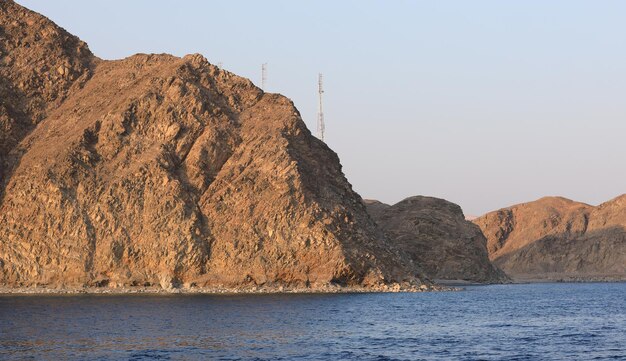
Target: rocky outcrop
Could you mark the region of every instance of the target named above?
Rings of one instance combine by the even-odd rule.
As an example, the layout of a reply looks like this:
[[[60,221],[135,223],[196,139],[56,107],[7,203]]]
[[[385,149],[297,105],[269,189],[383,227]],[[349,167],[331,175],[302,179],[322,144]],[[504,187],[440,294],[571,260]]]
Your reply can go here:
[[[367,213],[363,204],[343,175],[337,154],[311,135],[291,101],[282,96],[264,93],[249,81],[210,64],[202,56],[138,55],[119,61],[102,61],[92,55],[85,44],[43,17],[6,0],[0,3],[0,29],[2,52],[0,74],[1,124],[3,176],[0,204],[0,284],[11,287],[30,286],[62,287],[158,285],[162,287],[271,287],[275,286],[322,287],[330,284],[372,287],[397,282],[420,284],[419,269],[407,256],[397,253]]]
[[[38,123],[44,119],[48,111],[58,106],[68,94],[82,86],[90,77],[92,68],[97,60],[89,50],[86,44],[57,26],[47,19],[20,6],[11,1],[1,1],[0,6],[0,178],[1,183],[8,166],[6,157],[17,145]]]
[[[489,213],[473,221],[480,227],[487,238],[490,258],[509,275],[518,279],[550,279],[583,280],[626,279],[626,194],[596,207],[559,197],[548,197]]]
[[[406,199],[392,206],[377,201],[369,200],[364,201],[370,214],[374,219],[384,230],[392,241],[395,247],[411,257],[414,262],[421,265],[427,275],[433,279],[446,280],[461,280],[485,283],[495,283],[508,281],[506,275],[489,261],[486,245],[486,240],[478,227],[465,219],[461,208],[457,205],[442,199],[420,196],[414,196]]]

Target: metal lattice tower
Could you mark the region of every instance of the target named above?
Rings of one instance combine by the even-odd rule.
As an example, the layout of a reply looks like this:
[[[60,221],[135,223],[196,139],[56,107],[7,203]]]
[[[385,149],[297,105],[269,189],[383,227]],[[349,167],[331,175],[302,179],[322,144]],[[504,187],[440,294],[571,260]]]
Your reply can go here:
[[[322,94],[324,93],[323,86],[323,77],[321,73],[318,76],[318,87],[319,101],[318,105],[317,124],[317,135],[320,140],[324,141],[324,135],[325,129],[323,109],[322,98]]]
[[[267,63],[263,63],[262,65],[261,72],[262,70],[261,88],[264,92],[266,90],[267,76]]]

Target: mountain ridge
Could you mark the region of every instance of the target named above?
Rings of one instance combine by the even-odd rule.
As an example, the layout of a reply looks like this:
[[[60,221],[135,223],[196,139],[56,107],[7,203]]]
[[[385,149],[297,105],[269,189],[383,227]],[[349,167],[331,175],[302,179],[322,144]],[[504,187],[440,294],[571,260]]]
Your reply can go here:
[[[485,214],[474,221],[481,229],[487,238],[489,254],[493,262],[514,278],[529,279],[572,279],[579,280],[626,279],[626,195],[621,195],[597,206],[593,206],[560,197],[545,197],[532,202],[522,203]]]

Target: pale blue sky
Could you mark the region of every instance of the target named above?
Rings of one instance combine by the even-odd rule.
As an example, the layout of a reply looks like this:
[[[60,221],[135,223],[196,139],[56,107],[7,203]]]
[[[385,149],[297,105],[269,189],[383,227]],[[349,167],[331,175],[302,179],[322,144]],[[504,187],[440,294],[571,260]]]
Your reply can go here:
[[[42,13],[87,42],[95,54],[106,59],[122,58],[138,52],[170,53],[181,56],[188,53],[201,53],[214,63],[222,62],[225,68],[260,83],[260,64],[268,62],[268,91],[281,93],[293,99],[310,129],[315,130],[317,72],[325,73],[326,142],[338,153],[349,181],[364,198],[375,198],[390,203],[418,194],[441,197],[460,204],[467,214],[476,214],[547,195],[561,195],[594,205],[626,192],[626,1],[496,1],[145,1],[17,0],[23,5]]]

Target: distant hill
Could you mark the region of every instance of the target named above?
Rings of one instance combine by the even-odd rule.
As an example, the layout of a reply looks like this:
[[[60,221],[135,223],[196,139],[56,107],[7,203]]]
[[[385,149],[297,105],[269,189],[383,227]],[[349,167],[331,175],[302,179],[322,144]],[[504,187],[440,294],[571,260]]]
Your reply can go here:
[[[392,206],[373,200],[365,200],[368,211],[374,219],[384,230],[395,246],[399,248],[424,269],[425,274],[433,279],[448,280],[461,280],[486,283],[494,283],[503,282],[509,280],[502,271],[493,266],[489,260],[486,245],[487,241],[477,226],[466,220],[460,207],[455,204],[442,199],[420,196],[415,196],[406,199]]]
[[[595,207],[560,197],[546,197],[533,202],[520,204],[488,213],[474,220],[488,239],[487,248],[493,262],[515,279],[555,279],[578,280],[626,279],[626,194]]]

